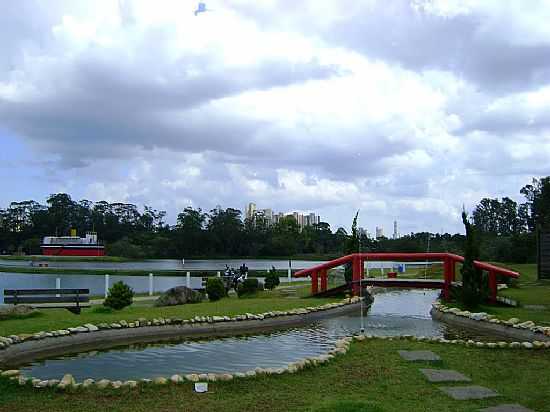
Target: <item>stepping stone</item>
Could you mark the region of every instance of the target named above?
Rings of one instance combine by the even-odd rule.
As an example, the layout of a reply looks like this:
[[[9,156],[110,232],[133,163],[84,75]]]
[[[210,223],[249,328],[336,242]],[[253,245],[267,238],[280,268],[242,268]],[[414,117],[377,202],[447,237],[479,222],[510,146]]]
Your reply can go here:
[[[469,382],[472,380],[459,372],[453,370],[433,369],[419,369],[424,375],[429,382],[434,382],[438,383],[443,382]]]
[[[440,387],[439,389],[451,397],[456,400],[461,400],[482,399],[500,396],[499,394],[492,390],[484,387],[478,386],[457,386],[455,387]]]
[[[524,407],[518,404],[503,404],[501,405],[500,405],[483,409],[479,410],[482,412],[535,412],[532,410]]]
[[[436,362],[442,359],[436,354],[430,351],[406,351],[400,350],[402,351],[398,351],[399,355],[404,359],[408,361],[423,361]]]

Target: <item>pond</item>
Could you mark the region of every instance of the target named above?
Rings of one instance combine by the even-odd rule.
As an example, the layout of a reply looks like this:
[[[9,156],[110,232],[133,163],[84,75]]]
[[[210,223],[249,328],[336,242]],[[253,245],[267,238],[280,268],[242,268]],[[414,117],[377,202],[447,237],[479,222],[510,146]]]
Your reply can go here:
[[[119,347],[104,351],[95,351],[38,361],[21,367],[25,375],[45,379],[59,378],[69,372],[79,381],[89,378],[98,379],[124,380],[168,376],[175,374],[202,373],[244,372],[259,367],[281,367],[308,356],[315,356],[327,352],[338,338],[359,332],[361,324],[360,311],[319,321],[303,327],[281,330],[267,334],[196,341],[186,340]],[[432,320],[429,313],[432,303],[436,300],[438,292],[432,290],[391,291],[376,295],[374,304],[364,318],[366,333],[374,335],[391,335],[442,336],[449,338],[485,338],[467,331],[460,330]]]

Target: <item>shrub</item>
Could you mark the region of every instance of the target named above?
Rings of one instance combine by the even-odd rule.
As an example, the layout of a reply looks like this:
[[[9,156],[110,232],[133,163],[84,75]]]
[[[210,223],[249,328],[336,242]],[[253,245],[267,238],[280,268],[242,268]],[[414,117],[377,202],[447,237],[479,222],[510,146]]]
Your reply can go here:
[[[280,284],[280,280],[277,271],[274,266],[268,272],[266,276],[264,281],[264,285],[266,289],[272,290]]]
[[[240,297],[250,296],[256,294],[259,289],[259,283],[258,279],[254,278],[247,278],[249,279],[245,279],[243,283],[238,286],[237,291],[237,295]]]
[[[105,306],[117,310],[123,309],[123,308],[132,304],[134,294],[132,289],[122,281],[118,281],[109,290],[108,295],[103,304]]]
[[[209,300],[213,301],[217,301],[226,296],[226,291],[225,286],[223,282],[220,278],[215,277],[213,278],[207,278],[206,291],[208,295]]]

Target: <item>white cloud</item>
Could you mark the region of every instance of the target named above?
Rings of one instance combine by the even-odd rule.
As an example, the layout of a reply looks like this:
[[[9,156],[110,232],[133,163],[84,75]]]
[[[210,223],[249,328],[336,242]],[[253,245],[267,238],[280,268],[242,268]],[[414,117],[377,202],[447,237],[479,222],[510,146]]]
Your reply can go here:
[[[493,1],[351,1],[306,1],[300,4],[272,0],[254,3],[243,0],[207,2],[213,11],[194,17],[194,4],[179,0],[135,1],[64,2],[47,3],[23,2],[24,16],[14,6],[5,9],[0,47],[0,130],[14,138],[36,158],[44,176],[31,179],[22,166],[13,168],[15,178],[28,183],[38,195],[65,189],[76,197],[132,202],[168,209],[171,222],[187,204],[208,209],[217,205],[242,208],[248,200],[280,211],[317,211],[335,227],[349,225],[354,210],[362,209],[363,226],[388,225],[397,218],[405,230],[461,230],[458,215],[463,203],[469,208],[483,196],[514,196],[533,175],[550,174],[546,159],[550,154],[550,79],[549,4]],[[9,192],[1,194],[0,204],[13,200]]]

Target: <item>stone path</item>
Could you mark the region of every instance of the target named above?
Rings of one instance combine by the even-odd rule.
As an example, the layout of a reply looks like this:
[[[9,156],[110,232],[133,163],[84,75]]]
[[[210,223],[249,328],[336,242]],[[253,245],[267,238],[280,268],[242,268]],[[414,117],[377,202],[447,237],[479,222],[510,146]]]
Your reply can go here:
[[[446,382],[471,382],[471,379],[464,375],[458,372],[453,370],[435,369],[419,369],[424,375],[429,382],[437,383]]]
[[[399,355],[404,359],[408,361],[432,362],[436,362],[441,361],[441,358],[436,354],[430,351],[406,351],[402,350],[398,351]]]
[[[501,405],[500,405],[483,409],[479,410],[482,412],[535,412],[532,410],[524,407],[518,404],[503,404]]]
[[[490,389],[480,386],[456,386],[454,387],[439,387],[439,389],[451,397],[456,400],[469,400],[490,398],[499,396],[498,393]]]
[[[470,386],[449,386],[439,387],[437,388],[455,400],[474,400],[491,398],[501,396],[495,391],[481,386],[474,385]],[[434,383],[471,382],[470,378],[457,371],[441,369],[429,369],[421,368],[420,371],[428,381]],[[435,352],[428,351],[412,351],[400,350],[398,352],[402,359],[412,362],[437,362],[442,360]],[[481,409],[480,412],[535,412],[518,404],[503,404],[492,407]]]

